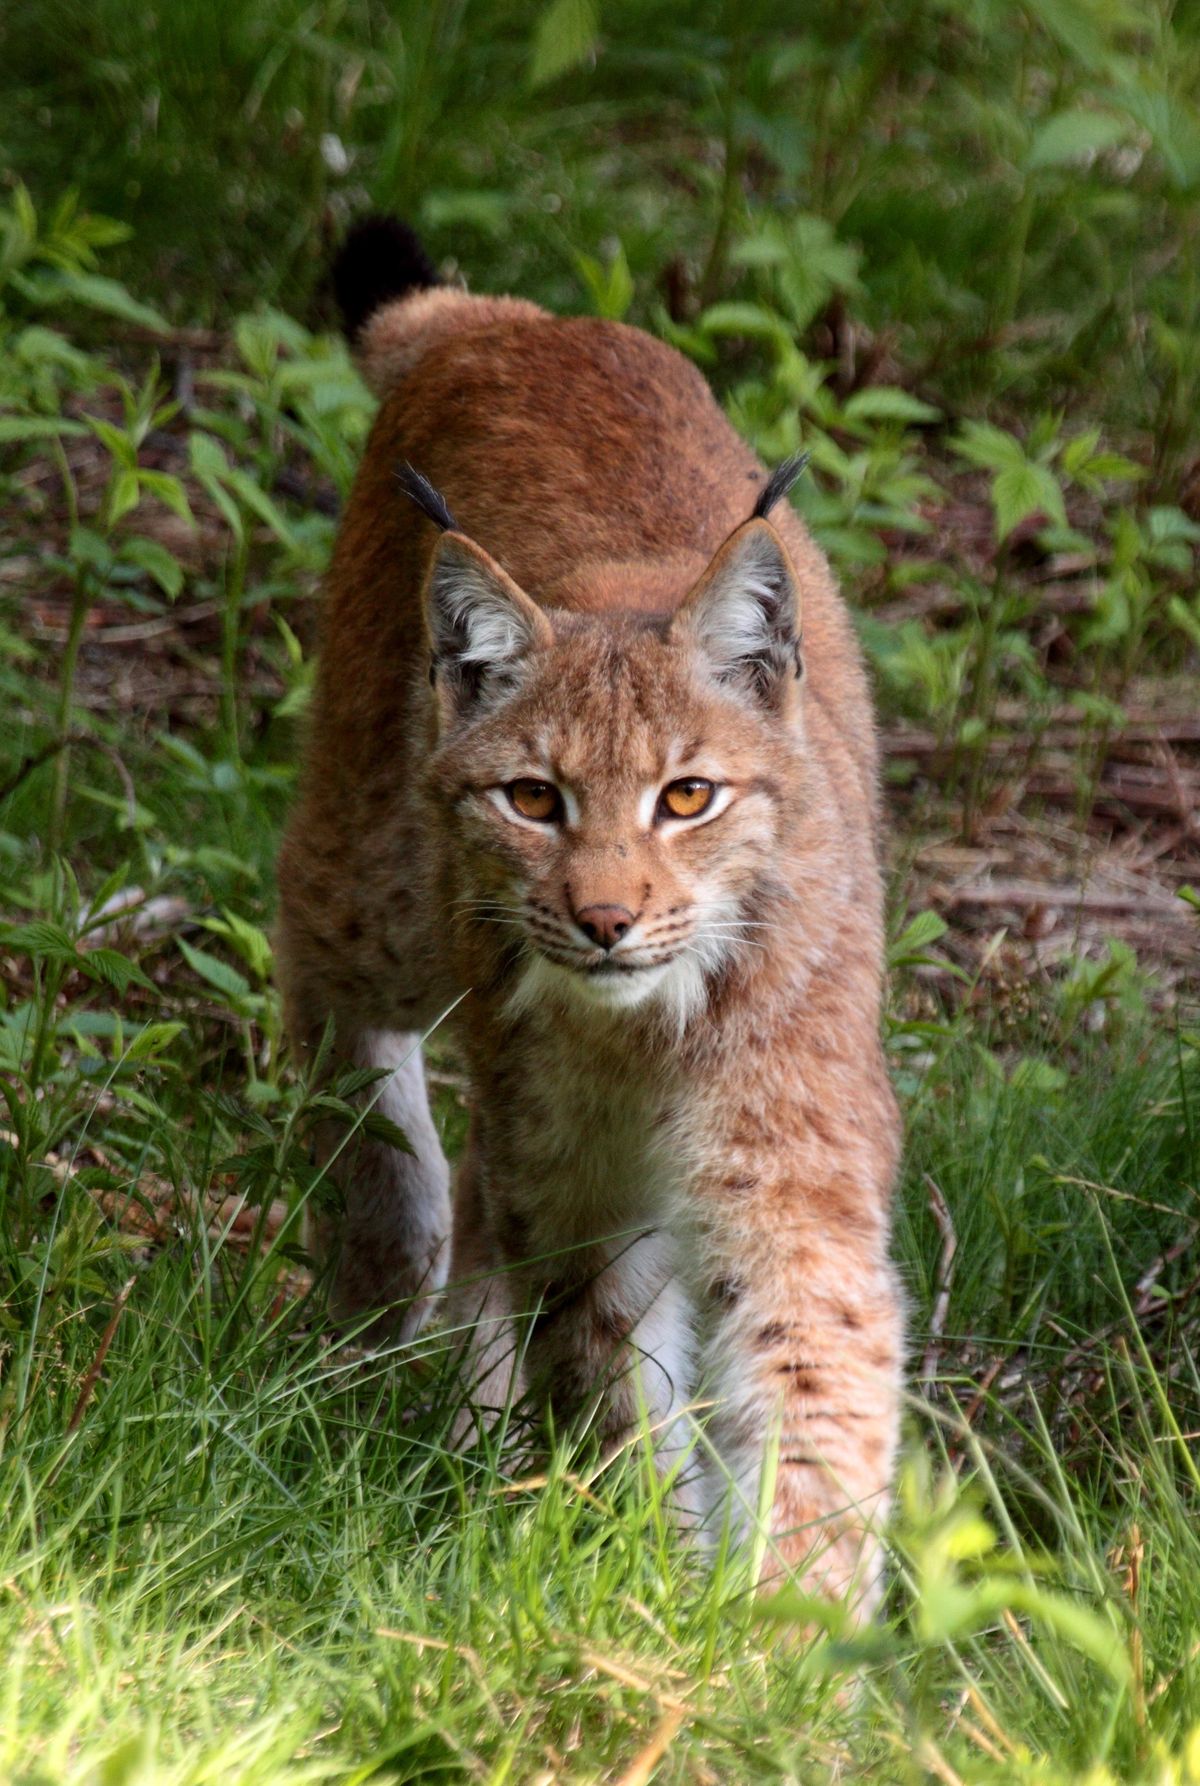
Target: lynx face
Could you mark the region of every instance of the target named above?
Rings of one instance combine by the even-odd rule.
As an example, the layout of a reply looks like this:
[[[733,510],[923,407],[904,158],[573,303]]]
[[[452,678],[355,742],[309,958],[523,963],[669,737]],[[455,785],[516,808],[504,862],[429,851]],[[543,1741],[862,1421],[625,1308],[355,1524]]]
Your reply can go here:
[[[705,1000],[707,982],[738,949],[757,947],[756,896],[777,853],[781,826],[799,799],[803,758],[788,688],[795,678],[794,591],[786,559],[765,524],[758,523],[733,564],[717,563],[672,621],[608,615],[601,619],[538,611],[471,547],[471,588],[463,610],[462,542],[448,537],[435,564],[429,600],[444,729],[431,778],[453,837],[462,924],[494,931],[496,949],[514,955],[513,1007],[551,996],[593,1011],[624,1011],[654,999],[681,1022]],[[437,628],[447,609],[457,631],[446,641]],[[438,565],[449,558],[451,571],[439,589]]]

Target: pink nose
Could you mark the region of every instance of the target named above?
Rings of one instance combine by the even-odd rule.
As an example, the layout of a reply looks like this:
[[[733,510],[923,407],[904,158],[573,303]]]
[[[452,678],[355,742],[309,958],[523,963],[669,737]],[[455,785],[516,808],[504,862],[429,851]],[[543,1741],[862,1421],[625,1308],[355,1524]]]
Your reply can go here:
[[[610,951],[631,928],[635,921],[634,915],[625,907],[612,904],[597,904],[577,910],[574,914],[575,923],[591,943]]]

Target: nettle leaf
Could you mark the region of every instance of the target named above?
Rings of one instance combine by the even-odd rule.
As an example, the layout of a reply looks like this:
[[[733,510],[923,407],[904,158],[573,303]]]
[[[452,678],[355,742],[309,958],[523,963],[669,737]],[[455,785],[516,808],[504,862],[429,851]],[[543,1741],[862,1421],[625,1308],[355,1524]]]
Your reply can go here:
[[[108,501],[108,518],[110,526],[114,526],[126,515],[138,506],[141,493],[137,471],[122,469],[115,476],[111,485]]]
[[[920,965],[925,961],[924,951],[947,933],[948,926],[945,920],[932,910],[925,910],[916,915],[890,946],[888,953],[889,967],[894,968],[904,965]]]
[[[119,952],[109,948],[97,948],[78,954],[77,967],[88,977],[112,986],[119,992],[124,993],[131,983],[151,991],[155,990],[153,984],[137,964]]]
[[[542,14],[535,27],[527,83],[532,89],[547,84],[587,60],[596,46],[599,24],[596,8],[592,0],[553,0]]]
[[[1066,517],[1062,493],[1056,478],[1047,467],[1024,460],[1019,464],[1007,467],[996,475],[991,493],[996,522],[997,539],[1003,540],[1025,519],[1036,513],[1043,513],[1065,525]]]
[[[243,975],[223,960],[191,945],[180,936],[176,941],[182,954],[195,973],[229,1000],[243,1001],[251,998],[251,986]]]
[[[987,423],[969,421],[964,423],[958,435],[951,443],[952,449],[958,456],[979,467],[997,471],[1024,466],[1028,463],[1021,442],[1014,436]]]
[[[159,542],[140,536],[121,542],[120,558],[144,571],[173,602],[182,590],[184,578],[183,568],[171,552]]]
[[[221,918],[207,918],[200,921],[207,930],[227,940],[259,979],[265,979],[270,975],[273,959],[273,953],[269,937],[263,929],[242,918],[235,912],[224,908]]]
[[[83,526],[76,526],[71,530],[68,549],[70,558],[75,564],[89,568],[102,578],[107,578],[111,571],[113,563],[113,554],[105,538],[93,529]]]
[[[1024,166],[1029,172],[1081,163],[1087,165],[1099,154],[1130,136],[1130,121],[1110,113],[1074,108],[1053,116],[1040,125],[1034,133]]]
[[[195,525],[184,487],[179,479],[171,474],[154,471],[141,470],[139,474],[141,485],[148,492],[153,495],[180,518],[190,525]]]
[[[222,480],[229,491],[241,501],[245,508],[267,526],[281,544],[294,549],[296,542],[294,531],[289,522],[267,492],[247,473],[237,467],[228,466],[223,474]]]
[[[373,1139],[384,1142],[401,1151],[410,1153],[414,1151],[403,1129],[389,1118],[377,1111],[372,1110],[365,1113],[360,1124],[364,1132]]]
[[[34,920],[24,925],[6,926],[0,929],[0,943],[5,948],[26,954],[32,958],[73,963],[77,957],[76,943],[63,928],[46,920]]]
[[[347,1100],[384,1079],[390,1077],[390,1069],[363,1067],[349,1069],[337,1075],[330,1088],[331,1094],[342,1100]]]

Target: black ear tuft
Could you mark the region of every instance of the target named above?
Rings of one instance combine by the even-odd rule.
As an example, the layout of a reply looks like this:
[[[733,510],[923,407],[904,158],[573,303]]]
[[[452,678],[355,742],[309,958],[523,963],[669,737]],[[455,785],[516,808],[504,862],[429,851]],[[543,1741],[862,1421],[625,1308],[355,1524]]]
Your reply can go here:
[[[811,455],[808,451],[791,456],[784,461],[773,471],[755,503],[752,513],[753,517],[766,518],[774,506],[788,494],[809,463]]]
[[[415,230],[398,218],[380,215],[364,218],[350,229],[333,263],[332,282],[347,337],[353,345],[371,316],[384,304],[414,289],[435,287],[442,283]]]
[[[422,474],[406,461],[395,473],[406,494],[422,511],[429,519],[443,531],[460,531],[443,497]]]

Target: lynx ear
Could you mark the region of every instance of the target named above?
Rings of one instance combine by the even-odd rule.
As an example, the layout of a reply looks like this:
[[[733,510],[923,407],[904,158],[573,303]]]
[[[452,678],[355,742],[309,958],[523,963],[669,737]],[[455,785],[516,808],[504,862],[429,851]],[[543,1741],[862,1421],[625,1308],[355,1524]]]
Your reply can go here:
[[[755,517],[731,534],[672,621],[672,632],[689,636],[707,658],[720,680],[743,686],[765,704],[776,706],[789,680],[800,674],[799,639],[799,593],[787,551],[771,524]]]
[[[551,644],[555,635],[545,615],[488,554],[463,535],[447,531],[438,543],[429,573],[426,591],[426,614],[432,649],[432,678],[457,710],[494,702],[517,687],[523,658],[534,649]]]

